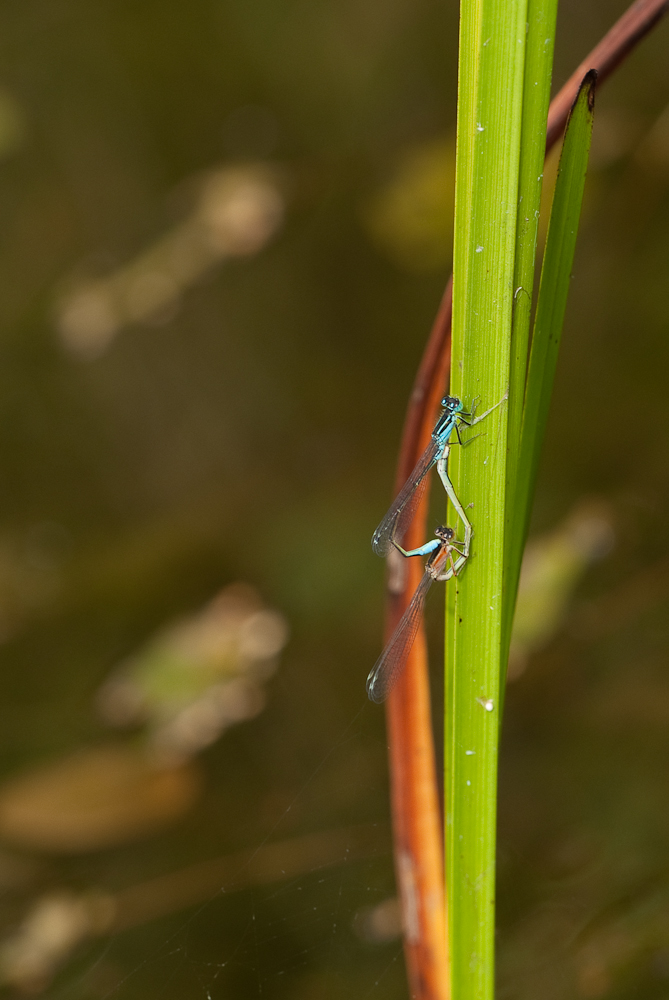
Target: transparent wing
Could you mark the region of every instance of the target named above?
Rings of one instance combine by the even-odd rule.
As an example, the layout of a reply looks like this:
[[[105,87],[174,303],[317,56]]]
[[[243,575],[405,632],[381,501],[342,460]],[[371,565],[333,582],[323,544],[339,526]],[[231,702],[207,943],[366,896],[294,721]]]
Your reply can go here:
[[[371,545],[378,556],[386,556],[394,541],[401,542],[412,520],[418,505],[427,486],[427,474],[435,463],[444,445],[432,437],[429,443],[403,487],[374,533]]]
[[[376,703],[383,703],[401,674],[414,641],[422,618],[426,596],[434,577],[427,570],[423,576],[414,594],[410,603],[381,655],[368,675],[366,686],[369,698]]]

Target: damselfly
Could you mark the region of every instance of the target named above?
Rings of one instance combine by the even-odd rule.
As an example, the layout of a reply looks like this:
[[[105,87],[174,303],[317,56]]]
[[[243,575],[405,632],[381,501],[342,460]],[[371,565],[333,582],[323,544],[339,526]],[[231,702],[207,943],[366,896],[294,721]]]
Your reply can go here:
[[[419,627],[427,594],[434,580],[447,580],[458,574],[467,559],[463,543],[455,541],[455,532],[449,527],[440,526],[435,530],[436,538],[415,550],[400,550],[406,556],[429,555],[423,576],[408,606],[381,655],[368,675],[366,686],[369,699],[379,704],[384,701],[402,673]],[[452,555],[457,552],[457,559]]]
[[[507,398],[506,393],[502,400],[479,416],[464,411],[462,403],[458,397],[446,395],[441,402],[443,411],[438,419],[428,444],[402,489],[395,499],[373,535],[372,546],[377,555],[386,556],[393,544],[401,550],[400,544],[412,520],[428,482],[428,473],[436,463],[438,472],[448,496],[463,524],[465,534],[463,554],[468,555],[472,532],[471,525],[456,494],[447,472],[448,444],[454,430],[461,444],[459,425],[463,424],[470,427],[482,420]]]

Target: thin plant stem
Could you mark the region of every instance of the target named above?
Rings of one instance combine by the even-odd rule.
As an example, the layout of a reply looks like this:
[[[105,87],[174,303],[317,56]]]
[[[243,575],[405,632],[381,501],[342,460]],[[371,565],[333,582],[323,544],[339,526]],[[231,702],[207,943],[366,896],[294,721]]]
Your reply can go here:
[[[449,976],[447,920],[443,858],[443,838],[431,718],[425,634],[422,624],[402,675],[386,702],[389,743],[395,865],[403,912],[405,957],[411,996],[425,1000],[447,1000]],[[451,297],[449,280],[411,395],[396,478],[396,489],[400,489],[414,465],[414,455],[419,455],[427,444],[439,409],[441,390],[447,379],[450,356]],[[423,573],[421,560],[400,560],[397,566],[406,574],[399,582],[390,574],[392,586],[387,589],[386,642],[407,607]],[[426,502],[420,506],[408,531],[406,545],[417,547],[425,536],[428,507]]]
[[[598,44],[578,66],[551,103],[548,119],[546,146],[547,153],[563,133],[570,110],[575,100],[585,74],[591,69],[597,70],[599,88],[603,83],[640,42],[657,24],[669,7],[669,0],[636,0],[615,23]]]

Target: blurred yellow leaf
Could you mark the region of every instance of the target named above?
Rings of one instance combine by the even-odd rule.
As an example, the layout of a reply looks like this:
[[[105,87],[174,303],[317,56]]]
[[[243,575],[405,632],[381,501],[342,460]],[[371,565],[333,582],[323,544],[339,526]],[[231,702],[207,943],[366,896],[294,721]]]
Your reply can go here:
[[[446,268],[451,260],[452,252],[455,166],[455,141],[453,135],[412,147],[404,152],[388,184],[373,197],[364,212],[365,225],[374,243],[401,267],[408,270],[421,271]]]

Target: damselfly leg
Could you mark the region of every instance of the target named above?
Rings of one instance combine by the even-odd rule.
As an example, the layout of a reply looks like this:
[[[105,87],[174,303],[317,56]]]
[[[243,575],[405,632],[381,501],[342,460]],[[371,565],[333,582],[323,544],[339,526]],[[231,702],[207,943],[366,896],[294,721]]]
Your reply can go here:
[[[410,603],[381,655],[368,675],[366,686],[369,698],[379,704],[385,700],[402,673],[420,625],[427,593],[434,580],[446,581],[459,573],[467,559],[463,544],[455,540],[455,533],[450,527],[440,527],[436,529],[437,537],[419,548],[412,550],[400,550],[407,556],[429,554],[424,573]]]
[[[457,397],[445,396],[442,401],[443,411],[437,421],[428,444],[409,477],[374,533],[372,543],[374,551],[381,556],[387,555],[392,545],[399,547],[417,508],[427,484],[427,476],[432,467],[437,463],[440,478],[453,505],[463,522],[467,549],[471,538],[471,526],[458,499],[447,472],[448,447],[452,432],[456,431],[459,443],[463,444],[459,428],[460,423],[470,428],[483,420],[508,397],[508,391],[502,400],[479,416],[475,416],[475,404],[467,414]]]

